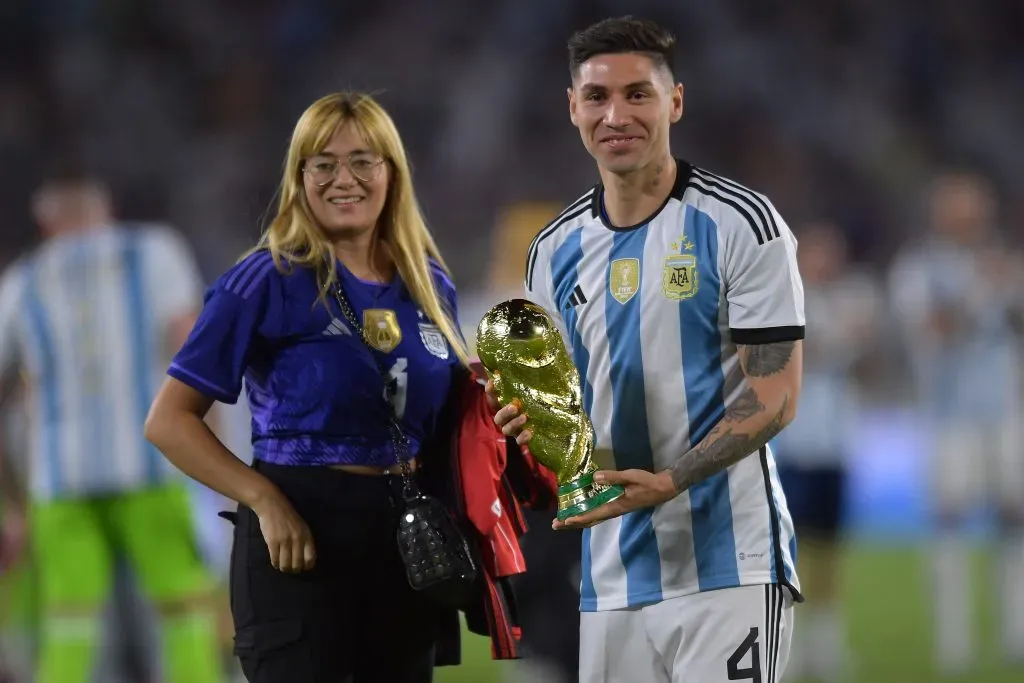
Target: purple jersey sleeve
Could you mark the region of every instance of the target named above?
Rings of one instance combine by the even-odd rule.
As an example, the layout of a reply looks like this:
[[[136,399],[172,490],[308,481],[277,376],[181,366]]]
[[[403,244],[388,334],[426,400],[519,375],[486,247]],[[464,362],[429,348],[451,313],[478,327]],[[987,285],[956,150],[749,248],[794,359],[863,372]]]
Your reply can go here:
[[[283,300],[281,281],[269,252],[261,251],[246,258],[222,276],[207,292],[203,308],[189,337],[172,361],[168,374],[205,395],[225,403],[234,404],[240,394],[243,377],[261,340],[274,338],[282,320]]]

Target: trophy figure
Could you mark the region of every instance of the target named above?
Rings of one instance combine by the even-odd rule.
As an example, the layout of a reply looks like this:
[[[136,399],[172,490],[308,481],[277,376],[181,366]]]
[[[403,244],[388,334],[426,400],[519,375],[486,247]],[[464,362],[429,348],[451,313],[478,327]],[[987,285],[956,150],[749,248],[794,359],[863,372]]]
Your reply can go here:
[[[533,433],[528,448],[537,460],[556,474],[559,486],[557,518],[562,521],[619,498],[625,492],[621,486],[595,483],[592,476],[598,468],[593,459],[595,440],[593,427],[583,407],[580,378],[553,320],[540,306],[523,299],[514,299],[498,304],[483,317],[477,329],[477,352],[494,385],[498,397],[503,406],[517,401],[521,412],[528,416],[527,428]]]

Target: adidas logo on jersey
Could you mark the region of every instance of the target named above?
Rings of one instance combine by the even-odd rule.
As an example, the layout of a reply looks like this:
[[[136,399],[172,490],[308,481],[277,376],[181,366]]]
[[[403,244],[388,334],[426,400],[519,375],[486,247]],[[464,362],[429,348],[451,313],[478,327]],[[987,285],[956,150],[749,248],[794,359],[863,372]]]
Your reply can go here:
[[[324,331],[322,334],[326,336],[335,336],[343,334],[351,336],[352,332],[344,322],[335,317]]]

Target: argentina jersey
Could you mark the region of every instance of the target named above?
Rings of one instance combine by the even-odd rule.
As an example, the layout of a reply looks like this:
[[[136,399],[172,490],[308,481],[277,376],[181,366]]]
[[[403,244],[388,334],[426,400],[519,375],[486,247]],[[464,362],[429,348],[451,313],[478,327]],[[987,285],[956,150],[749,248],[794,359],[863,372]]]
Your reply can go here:
[[[930,417],[946,423],[959,422],[994,425],[1017,420],[1024,398],[1021,394],[1020,339],[1012,321],[1019,304],[1020,289],[1013,277],[1000,271],[982,249],[961,247],[937,239],[904,251],[896,260],[890,274],[890,288],[893,310],[907,344],[913,344],[913,353],[909,355],[918,397]],[[941,316],[953,321],[949,330],[939,334],[932,331],[933,320]]]
[[[171,467],[142,436],[143,423],[172,352],[166,332],[173,319],[195,313],[201,303],[202,289],[190,250],[178,235],[164,228],[149,227],[133,229],[109,228],[54,238],[8,268],[0,282],[0,362],[5,370],[21,369],[28,382],[30,487],[36,500],[113,493],[160,483],[173,474]]]
[[[746,387],[736,345],[796,340],[804,335],[803,291],[795,259],[796,241],[767,199],[732,182],[678,161],[677,180],[666,203],[647,221],[628,228],[612,228],[603,216],[600,185],[583,195],[537,235],[528,253],[526,297],[545,307],[561,325],[583,382],[585,407],[595,428],[599,462],[610,457],[616,469],[664,470],[708,434]],[[688,594],[744,585],[780,583],[799,593],[795,570],[796,540],[771,450],[766,447],[656,508],[636,511],[583,531],[580,610],[595,611],[637,607]]]

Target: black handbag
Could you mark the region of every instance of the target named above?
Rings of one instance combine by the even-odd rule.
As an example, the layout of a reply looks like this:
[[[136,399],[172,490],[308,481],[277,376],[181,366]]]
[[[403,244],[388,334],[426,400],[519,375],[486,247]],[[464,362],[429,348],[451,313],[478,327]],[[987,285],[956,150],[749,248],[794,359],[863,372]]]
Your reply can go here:
[[[412,474],[409,464],[408,440],[395,413],[393,398],[395,385],[380,360],[367,342],[363,328],[347,298],[339,281],[334,289],[338,305],[349,324],[356,330],[377,366],[384,383],[383,395],[389,410],[389,428],[401,476],[400,494],[395,496],[399,511],[398,525],[396,533],[399,553],[403,561],[410,586],[441,606],[457,608],[465,606],[470,600],[477,571],[467,540],[445,508],[438,499],[423,492]]]

